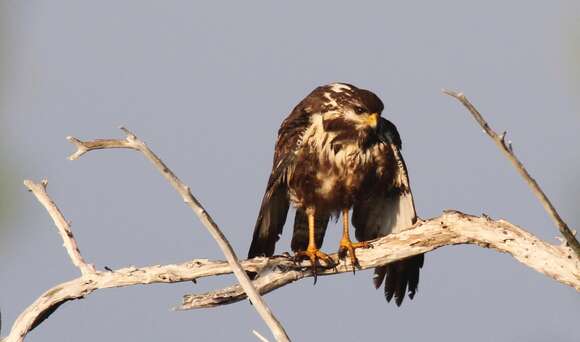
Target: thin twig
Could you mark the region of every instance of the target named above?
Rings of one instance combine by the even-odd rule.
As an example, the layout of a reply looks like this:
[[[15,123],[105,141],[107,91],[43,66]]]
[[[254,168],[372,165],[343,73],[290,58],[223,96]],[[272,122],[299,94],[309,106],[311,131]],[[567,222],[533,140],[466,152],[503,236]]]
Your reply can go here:
[[[530,175],[519,159],[515,155],[511,143],[505,141],[505,133],[500,136],[492,129],[480,113],[470,101],[466,97],[463,93],[443,89],[443,93],[455,98],[464,105],[483,129],[486,134],[491,137],[495,143],[516,169],[530,187],[547,212],[552,218],[560,232],[566,240],[568,244],[574,251],[579,259],[580,257],[580,244],[574,234],[560,216],[556,209],[535,180]]]
[[[47,193],[46,188],[48,183],[45,179],[40,183],[36,183],[30,180],[25,180],[24,185],[34,194],[37,199],[45,208],[49,214],[57,228],[60,235],[63,240],[63,244],[72,262],[81,272],[81,274],[85,275],[93,273],[96,271],[94,265],[88,263],[83,259],[69,224],[57,206]]]
[[[97,139],[93,141],[82,141],[69,135],[66,139],[75,145],[77,149],[73,154],[69,156],[69,160],[75,160],[79,158],[90,150],[103,149],[123,148],[130,149],[136,149],[133,143],[128,140],[110,139]]]
[[[66,138],[70,141],[77,147],[77,151],[68,158],[73,160],[78,158],[86,152],[98,149],[119,148],[128,148],[137,150],[143,153],[146,157],[161,173],[181,196],[184,201],[194,212],[213,237],[224,254],[240,284],[251,300],[256,310],[271,330],[273,335],[277,341],[289,341],[289,338],[281,324],[271,311],[265,302],[254,287],[250,279],[240,265],[237,257],[233,249],[217,225],[206,211],[201,204],[192,194],[189,187],[182,182],[162,161],[134,134],[124,127],[120,127],[127,135],[125,140],[106,139],[104,140],[82,141],[72,137]]]
[[[262,342],[269,342],[266,338],[257,331],[256,330],[252,330],[252,333]]]

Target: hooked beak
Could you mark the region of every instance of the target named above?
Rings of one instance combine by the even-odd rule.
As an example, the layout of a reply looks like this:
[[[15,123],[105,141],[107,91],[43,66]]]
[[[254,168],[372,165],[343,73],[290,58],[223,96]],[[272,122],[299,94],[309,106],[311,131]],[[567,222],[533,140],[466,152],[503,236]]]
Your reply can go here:
[[[369,115],[368,116],[366,119],[365,117],[365,121],[370,127],[375,128],[377,127],[379,120],[380,114],[378,113],[373,113]]]

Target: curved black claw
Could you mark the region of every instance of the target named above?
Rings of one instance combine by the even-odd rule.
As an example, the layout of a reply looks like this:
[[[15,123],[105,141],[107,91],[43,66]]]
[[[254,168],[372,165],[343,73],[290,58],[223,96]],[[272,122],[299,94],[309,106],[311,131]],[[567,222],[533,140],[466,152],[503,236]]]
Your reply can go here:
[[[338,251],[339,258],[342,259],[346,258],[347,253],[349,255],[353,269],[353,274],[356,274],[356,269],[361,267],[359,263],[355,253],[355,249],[360,248],[368,248],[372,246],[367,242],[363,242],[353,243],[349,240],[341,240]]]
[[[305,251],[299,251],[295,253],[294,260],[295,262],[299,262],[303,260],[309,260],[311,264],[311,271],[313,275],[314,281],[314,286],[317,281],[317,269],[316,271],[317,264],[317,260],[322,260],[327,264],[324,266],[318,262],[318,266],[329,268],[336,268],[335,262],[326,254],[317,249],[308,249]]]

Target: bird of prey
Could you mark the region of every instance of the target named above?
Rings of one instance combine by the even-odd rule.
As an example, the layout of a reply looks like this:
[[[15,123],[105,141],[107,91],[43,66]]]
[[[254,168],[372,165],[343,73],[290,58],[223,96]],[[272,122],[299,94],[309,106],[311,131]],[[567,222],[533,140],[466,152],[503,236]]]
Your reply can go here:
[[[367,241],[412,227],[417,218],[406,167],[401,152],[401,140],[395,125],[381,116],[384,107],[382,102],[373,92],[345,83],[334,83],[316,88],[297,105],[281,125],[275,147],[273,167],[262,202],[253,235],[248,257],[273,255],[276,243],[282,232],[290,204],[296,208],[291,246],[297,259],[310,259],[316,277],[316,261],[324,261],[328,267],[334,265],[332,259],[320,250],[330,216],[338,217],[342,214],[343,232],[338,251],[342,259],[348,254],[354,267],[358,265],[355,249],[370,247]],[[419,282],[419,271],[423,264],[424,256],[419,255],[376,268],[373,280],[376,288],[380,287],[385,279],[384,295],[389,302],[394,296],[397,306],[401,304],[408,289],[410,299],[414,297]],[[352,208],[352,222],[358,242],[352,242],[349,233],[349,212]]]

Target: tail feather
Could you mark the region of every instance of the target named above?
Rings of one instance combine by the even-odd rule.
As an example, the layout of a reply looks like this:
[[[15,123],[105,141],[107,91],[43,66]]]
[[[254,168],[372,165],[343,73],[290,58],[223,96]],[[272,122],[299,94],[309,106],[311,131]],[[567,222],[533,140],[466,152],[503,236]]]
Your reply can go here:
[[[389,265],[385,268],[387,268],[387,273],[384,288],[384,294],[387,301],[390,302],[396,292],[399,285],[400,273],[395,271],[396,269],[395,265]]]
[[[417,291],[420,277],[420,268],[422,268],[424,261],[424,254],[415,257],[408,261],[413,264],[408,267],[407,273],[409,281],[409,299],[413,299]]]
[[[410,300],[413,299],[418,289],[420,269],[423,265],[424,261],[424,255],[422,254],[399,261],[375,269],[375,274],[374,283],[376,288],[380,287],[384,279],[385,280],[384,293],[386,299],[389,303],[394,296],[395,302],[399,307],[401,305],[408,290]]]
[[[383,266],[375,268],[375,270],[373,278],[373,282],[376,289],[378,289],[380,287],[384,280],[387,272],[387,266]]]

